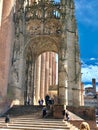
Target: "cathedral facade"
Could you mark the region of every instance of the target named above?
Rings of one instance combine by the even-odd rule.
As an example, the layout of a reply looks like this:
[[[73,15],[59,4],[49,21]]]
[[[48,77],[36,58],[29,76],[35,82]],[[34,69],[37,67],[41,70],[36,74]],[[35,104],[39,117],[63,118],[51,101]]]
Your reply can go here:
[[[38,100],[44,98],[46,94],[51,94],[50,88],[54,89],[56,95],[58,99],[58,104],[73,106],[78,106],[82,105],[81,88],[81,72],[80,55],[78,41],[78,35],[76,19],[74,13],[74,0],[61,0],[60,2],[56,2],[52,0],[15,0],[17,1],[12,0],[6,1],[8,0],[1,0],[0,7],[1,5],[0,24],[0,39],[1,43],[0,44],[0,103],[2,104],[3,108],[10,104],[14,101],[18,101],[20,104],[24,104],[27,100],[29,96],[31,100],[31,104],[37,104]]]

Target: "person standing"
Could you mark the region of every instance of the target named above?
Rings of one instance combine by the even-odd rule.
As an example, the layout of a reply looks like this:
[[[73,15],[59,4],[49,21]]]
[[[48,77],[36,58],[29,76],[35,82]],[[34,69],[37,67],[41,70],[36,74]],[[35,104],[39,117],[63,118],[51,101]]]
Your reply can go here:
[[[45,97],[45,102],[47,107],[49,104],[50,96],[47,94]]]
[[[42,106],[44,102],[44,100],[42,98],[40,101],[40,105]]]
[[[69,121],[69,114],[67,110],[63,110],[62,113],[64,122],[65,121]]]
[[[63,119],[65,122],[66,118],[65,110],[62,111]]]
[[[8,124],[10,121],[9,115],[6,115],[5,118],[5,122],[7,125],[8,128]]]
[[[30,104],[31,100],[30,96],[28,96],[27,103],[27,105],[30,105],[31,103]]]
[[[46,113],[46,108],[45,106],[42,110],[43,114],[42,113],[43,118],[46,116],[47,112]]]
[[[66,114],[66,120],[69,121],[69,114],[67,110],[65,114]]]

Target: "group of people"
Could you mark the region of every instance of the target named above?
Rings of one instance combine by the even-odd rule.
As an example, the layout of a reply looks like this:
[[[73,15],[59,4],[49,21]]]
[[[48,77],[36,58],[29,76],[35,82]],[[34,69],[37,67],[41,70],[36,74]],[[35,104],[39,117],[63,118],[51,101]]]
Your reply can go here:
[[[54,99],[52,98],[47,94],[45,97],[45,105],[47,106],[53,104],[54,104]],[[44,100],[43,99],[39,99],[38,102],[39,105],[43,105],[44,104]]]
[[[53,98],[49,98],[51,97],[47,94],[45,97],[45,102],[46,106],[54,104],[54,99]]]
[[[44,106],[42,110],[43,114],[42,113],[43,118],[44,118],[51,115],[52,114],[51,111],[52,107],[54,103],[54,99],[52,98],[47,94],[45,97],[45,108]],[[43,105],[44,100],[42,99],[38,101],[39,105]]]
[[[54,104],[54,99],[52,98],[47,94],[45,97],[45,102],[46,107],[43,107],[42,112],[43,110],[43,116],[44,118],[47,114],[47,107]],[[90,127],[88,123],[86,122],[82,122],[80,125],[80,130],[90,130]],[[70,117],[69,116],[69,112],[67,110],[63,110],[62,113],[64,121],[69,121]],[[43,99],[39,99],[41,100],[38,100],[39,105],[41,105],[41,107],[44,103],[44,100]],[[5,121],[8,125],[9,121],[9,117],[7,115]],[[30,100],[28,97],[28,106],[30,104]]]

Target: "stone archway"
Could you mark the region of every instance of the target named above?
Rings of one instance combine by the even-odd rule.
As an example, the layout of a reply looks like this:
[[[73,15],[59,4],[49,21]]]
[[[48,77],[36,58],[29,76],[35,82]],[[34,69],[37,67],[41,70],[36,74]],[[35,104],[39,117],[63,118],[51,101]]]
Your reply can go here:
[[[80,87],[81,77],[80,60],[79,56],[78,37],[77,31],[76,20],[74,14],[74,4],[73,0],[71,1],[65,0],[61,0],[60,3],[56,3],[52,1],[49,0],[45,1],[46,0],[32,1],[30,4],[29,1],[22,0],[24,1],[17,1],[16,6],[16,12],[14,13],[15,35],[15,41],[13,45],[13,57],[12,55],[11,77],[9,81],[9,90],[13,90],[14,95],[13,93],[15,100],[17,98],[23,103],[24,100],[27,96],[27,92],[26,94],[27,89],[24,81],[27,79],[25,72],[26,68],[26,62],[28,63],[31,72],[33,72],[35,61],[36,59],[41,53],[49,51],[53,51],[58,53],[58,93],[59,103],[64,105],[77,106],[81,105],[82,101],[81,100],[81,85]],[[34,74],[31,76],[28,77],[30,78],[35,75]],[[33,94],[33,88],[32,91],[32,96]],[[33,83],[35,82],[31,83],[29,84],[35,84]],[[33,96],[32,98],[32,103],[33,101]]]
[[[42,73],[44,66],[45,68],[45,59],[41,62],[43,62],[41,68],[39,67],[41,66],[37,67],[37,69],[41,69],[42,69],[40,73],[43,78],[40,79],[43,81],[38,81],[35,86],[34,80],[38,80],[37,77],[35,78],[36,75],[40,76],[34,71],[39,71],[37,70],[36,69],[36,67],[35,67],[37,63],[35,63],[40,61],[37,61],[38,57],[38,56],[42,54],[41,58],[45,58],[46,56],[47,55],[49,56],[49,54],[43,54],[43,53],[48,52],[48,53],[51,52],[56,52],[56,53],[58,52],[58,48],[57,47],[58,43],[53,39],[52,38],[47,36],[42,36],[44,37],[40,36],[42,37],[38,37],[34,39],[31,39],[27,44],[24,50],[24,56],[25,62],[26,64],[24,69],[25,73],[25,78],[24,76],[25,81],[24,88],[24,100],[26,101],[28,96],[32,97],[31,98],[31,102],[34,104],[37,104],[39,98],[40,99],[44,99],[45,95],[48,93],[49,85],[45,88],[46,87],[42,85],[45,85],[45,83],[43,84],[42,82],[46,82],[44,81],[46,80],[50,80],[48,79],[49,77],[47,79],[45,79],[45,73],[47,72],[44,72],[44,75],[42,74],[43,72]],[[43,90],[39,90],[38,86],[38,82],[41,82],[40,84],[41,84],[41,87],[39,87]],[[38,93],[41,93],[39,97]],[[48,90],[45,92],[44,92],[45,90],[46,89]],[[37,92],[38,90],[42,92]],[[47,75],[49,76],[49,74]],[[36,85],[36,89],[35,87]]]

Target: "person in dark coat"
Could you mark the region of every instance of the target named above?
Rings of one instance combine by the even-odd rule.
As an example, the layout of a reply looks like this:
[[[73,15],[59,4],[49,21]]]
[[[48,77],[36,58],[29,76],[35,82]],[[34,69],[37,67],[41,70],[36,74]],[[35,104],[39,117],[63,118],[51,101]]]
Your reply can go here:
[[[43,118],[46,116],[47,112],[46,111],[46,107],[45,107],[42,109],[43,113]]]
[[[66,113],[64,109],[62,112],[64,122],[66,119],[66,114],[64,113]]]
[[[5,118],[5,122],[7,125],[8,128],[8,124],[10,121],[9,115],[6,115]]]
[[[45,102],[47,107],[49,104],[50,96],[47,94],[45,97]]]

